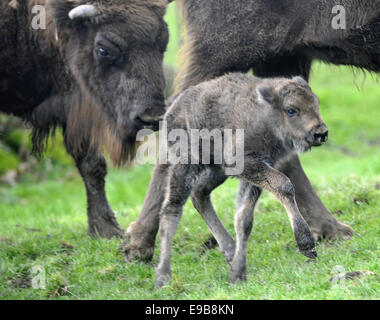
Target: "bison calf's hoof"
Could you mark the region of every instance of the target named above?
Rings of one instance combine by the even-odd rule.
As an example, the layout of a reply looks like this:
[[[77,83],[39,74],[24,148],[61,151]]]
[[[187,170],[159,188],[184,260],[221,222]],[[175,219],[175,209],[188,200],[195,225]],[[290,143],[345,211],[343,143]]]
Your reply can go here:
[[[297,220],[295,224],[294,233],[297,244],[302,254],[309,258],[313,259],[317,257],[317,253],[315,247],[315,242],[311,232],[308,226],[305,221],[301,220]]]
[[[171,271],[166,270],[165,272],[162,272],[158,270],[156,274],[156,277],[154,289],[157,290],[161,288],[170,283],[171,277]]]
[[[229,281],[231,284],[235,284],[239,282],[246,282],[247,280],[246,270],[244,268],[244,270],[237,272],[231,271],[229,279]]]
[[[154,248],[139,248],[128,245],[127,245],[122,248],[124,252],[124,259],[126,263],[136,261],[150,262],[152,260],[153,256]]]

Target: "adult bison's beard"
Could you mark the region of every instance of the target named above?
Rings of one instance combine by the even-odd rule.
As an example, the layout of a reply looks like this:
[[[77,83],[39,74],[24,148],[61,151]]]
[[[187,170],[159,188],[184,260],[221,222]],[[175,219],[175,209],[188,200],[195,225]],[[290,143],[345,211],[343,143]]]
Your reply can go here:
[[[135,135],[122,138],[118,132],[115,124],[94,105],[91,98],[84,96],[80,93],[76,92],[51,99],[48,104],[44,104],[36,108],[27,120],[33,125],[32,140],[34,153],[41,156],[46,148],[49,136],[54,135],[57,127],[62,127],[66,147],[72,156],[81,155],[89,152],[102,153],[105,149],[109,155],[112,162],[116,165],[121,165],[134,159],[136,151],[136,140]]]
[[[88,147],[93,151],[101,153],[106,150],[113,164],[117,165],[121,165],[134,159],[136,150],[136,138],[134,134],[127,137],[121,137],[117,129],[116,124],[94,106],[92,104],[90,99],[81,99],[78,107],[71,107],[67,116],[67,125],[65,135],[67,146],[72,148],[73,152],[79,154],[83,152],[83,149]]]

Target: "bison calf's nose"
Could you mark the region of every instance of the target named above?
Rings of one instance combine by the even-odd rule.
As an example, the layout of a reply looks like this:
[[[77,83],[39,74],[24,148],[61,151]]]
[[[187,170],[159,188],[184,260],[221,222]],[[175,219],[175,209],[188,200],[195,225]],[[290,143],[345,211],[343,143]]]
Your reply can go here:
[[[326,142],[327,142],[328,138],[328,130],[325,131],[321,133],[316,133],[314,136],[314,146],[319,146]]]

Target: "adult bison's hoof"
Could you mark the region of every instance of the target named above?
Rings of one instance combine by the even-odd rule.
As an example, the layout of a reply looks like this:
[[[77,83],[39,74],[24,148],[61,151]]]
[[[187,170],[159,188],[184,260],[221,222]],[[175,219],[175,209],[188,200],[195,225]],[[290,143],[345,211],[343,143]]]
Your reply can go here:
[[[315,241],[320,241],[324,239],[329,240],[337,240],[335,239],[349,240],[355,235],[357,235],[351,227],[339,221],[334,219],[334,220],[323,223],[317,228],[311,227],[312,234]]]
[[[99,237],[103,238],[110,239],[114,237],[123,237],[123,230],[119,226],[114,215],[112,211],[105,216],[98,216],[93,219],[89,219],[88,235],[95,238]]]
[[[150,262],[153,258],[155,237],[145,231],[139,224],[135,222],[130,225],[124,236],[124,240],[122,245],[120,249],[124,252],[125,260],[127,262],[131,262],[137,260],[146,262]]]

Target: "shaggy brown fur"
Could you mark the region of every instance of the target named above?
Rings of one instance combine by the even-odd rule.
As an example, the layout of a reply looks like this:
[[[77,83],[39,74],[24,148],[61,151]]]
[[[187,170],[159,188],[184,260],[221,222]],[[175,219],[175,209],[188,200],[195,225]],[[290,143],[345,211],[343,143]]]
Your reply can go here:
[[[164,94],[165,83],[162,65],[163,56],[168,40],[168,30],[163,18],[167,4],[167,0],[36,0],[16,1],[0,2],[0,108],[0,112],[16,115],[32,125],[32,138],[34,151],[39,154],[43,152],[49,135],[54,133],[57,127],[62,127],[67,150],[73,157],[86,185],[88,198],[89,234],[110,237],[121,232],[105,197],[104,182],[107,168],[102,153],[104,145],[108,150],[114,163],[120,164],[134,157],[136,132],[143,127],[155,128],[165,111]],[[34,29],[31,24],[37,13],[31,10],[36,4],[46,8],[46,29]],[[79,5],[93,5],[95,14],[91,17],[70,19],[68,13]]]
[[[50,132],[54,132],[56,126],[60,125],[64,127],[69,148],[75,153],[83,152],[82,141],[90,139],[92,148],[99,151],[105,144],[110,151],[115,162],[120,163],[127,159],[133,158],[135,133],[141,127],[129,122],[126,104],[130,101],[129,112],[151,114],[156,117],[165,112],[163,107],[159,112],[154,106],[162,107],[164,83],[161,64],[163,51],[167,42],[167,33],[166,26],[162,19],[167,4],[165,0],[148,1],[144,0],[114,1],[105,0],[85,1],[48,0],[44,1],[31,0],[21,3],[2,4],[2,15],[0,44],[7,49],[0,54],[0,68],[2,72],[0,91],[1,111],[15,114],[32,123],[34,148],[36,152],[41,153]],[[128,48],[128,65],[119,64],[120,71],[115,72],[115,77],[105,77],[95,70],[96,66],[92,60],[93,40],[98,32],[107,33],[114,36],[128,34],[127,41],[129,46],[140,44],[140,49],[146,51],[143,58],[134,59],[134,55],[142,55]],[[69,10],[83,3],[95,3],[99,15],[85,21],[72,21],[67,17]],[[33,30],[30,25],[34,15],[30,10],[36,4],[45,6],[47,13],[46,30]],[[121,72],[125,72],[126,77],[140,77],[141,83],[137,85],[147,89],[136,91],[136,86],[127,78],[123,81],[117,80],[116,76],[121,76]],[[117,101],[112,101],[111,90],[100,82],[111,82],[122,98]],[[141,100],[139,110],[133,110],[134,104]],[[134,91],[135,97],[127,98]],[[32,73],[36,80],[31,79]]]
[[[288,76],[301,75],[308,80],[312,60],[317,59],[330,63],[350,65],[380,73],[380,2],[371,0],[344,0],[337,2],[333,0],[313,0],[301,3],[295,0],[284,1],[250,0],[226,0],[222,2],[215,0],[206,1],[198,0],[178,0],[185,21],[187,37],[182,52],[183,67],[179,75],[177,90],[180,91],[190,86],[230,71],[247,71],[252,68],[258,76]],[[346,30],[336,30],[332,28],[331,23],[334,16],[331,9],[338,4],[346,9]]]

